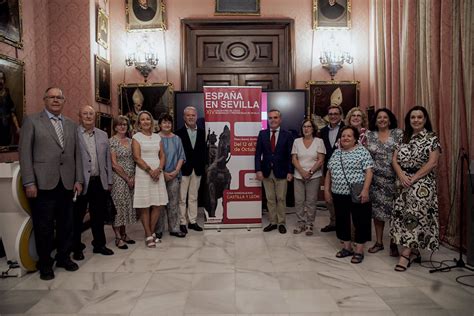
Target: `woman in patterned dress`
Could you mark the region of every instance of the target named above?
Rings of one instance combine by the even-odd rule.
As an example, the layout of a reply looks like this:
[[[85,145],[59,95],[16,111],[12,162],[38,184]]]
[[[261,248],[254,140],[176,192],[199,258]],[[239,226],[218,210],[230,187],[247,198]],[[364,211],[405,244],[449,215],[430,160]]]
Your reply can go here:
[[[147,247],[152,248],[156,248],[156,243],[160,241],[153,232],[159,217],[161,208],[168,203],[168,199],[163,172],[163,168],[165,164],[165,157],[161,137],[157,134],[153,134],[154,124],[152,115],[147,111],[142,111],[138,114],[137,121],[138,132],[134,135],[132,141],[132,150],[134,159],[136,164],[135,179],[135,188],[133,206],[139,210],[142,224],[144,228],[146,238],[145,241]]]
[[[112,199],[117,212],[113,225],[115,236],[115,244],[120,249],[128,249],[127,244],[133,244],[136,242],[128,238],[125,226],[136,223],[136,213],[132,205],[133,199],[134,180],[135,172],[135,165],[132,154],[131,145],[131,139],[126,136],[129,130],[129,119],[125,116],[120,116],[113,121],[113,128],[115,135],[109,139],[110,144],[113,175],[113,183],[111,193]]]
[[[396,149],[393,156],[392,164],[401,186],[399,194],[396,198],[391,221],[391,235],[395,243],[403,247],[395,271],[406,271],[411,262],[411,255],[415,255],[419,259],[418,249],[427,249],[433,252],[439,248],[439,231],[437,185],[435,169],[437,165],[441,149],[438,138],[432,129],[428,113],[424,107],[414,106],[407,114],[405,118],[405,131],[402,142]]]
[[[366,147],[370,153],[374,161],[374,174],[371,188],[372,214],[376,236],[376,241],[374,245],[368,249],[368,253],[375,253],[384,249],[383,242],[383,234],[385,222],[390,220],[392,212],[396,189],[395,184],[396,176],[392,166],[392,159],[395,146],[400,143],[403,135],[403,131],[397,128],[397,119],[391,111],[385,108],[381,108],[376,111],[370,125],[370,131],[367,132],[367,143]],[[390,256],[399,257],[397,246],[391,239],[390,246]]]
[[[341,130],[341,148],[335,151],[328,163],[328,170],[325,180],[325,200],[329,203],[333,202],[336,213],[336,234],[339,239],[343,241],[344,247],[335,256],[341,258],[352,256],[351,262],[356,264],[362,262],[364,258],[364,243],[371,240],[371,209],[369,199],[369,188],[371,183],[373,162],[369,152],[363,146],[356,144],[360,134],[355,127],[349,126],[344,126]],[[360,203],[354,203],[351,198],[350,191],[350,184],[355,183],[363,183],[363,188],[360,197]],[[355,238],[356,248],[354,253],[352,248],[351,235],[351,215],[353,224],[355,228]]]

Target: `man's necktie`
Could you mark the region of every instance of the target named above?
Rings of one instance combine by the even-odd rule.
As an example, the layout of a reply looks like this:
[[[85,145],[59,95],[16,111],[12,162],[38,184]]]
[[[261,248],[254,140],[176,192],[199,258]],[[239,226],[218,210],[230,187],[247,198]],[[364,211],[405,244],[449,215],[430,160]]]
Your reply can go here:
[[[62,125],[59,117],[53,116],[51,119],[57,135],[58,136],[61,147],[64,147],[64,135]]]
[[[271,149],[273,153],[275,151],[276,143],[276,130],[272,130],[271,133],[272,131],[271,140]]]

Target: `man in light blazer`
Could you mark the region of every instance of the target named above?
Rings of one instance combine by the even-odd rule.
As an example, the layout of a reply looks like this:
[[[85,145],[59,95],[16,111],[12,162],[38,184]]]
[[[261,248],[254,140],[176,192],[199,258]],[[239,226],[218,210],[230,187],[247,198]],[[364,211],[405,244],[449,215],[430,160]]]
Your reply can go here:
[[[84,246],[81,242],[81,236],[84,216],[88,205],[91,228],[93,239],[92,244],[94,253],[99,253],[103,255],[114,255],[113,251],[106,247],[106,239],[104,231],[104,218],[106,210],[107,191],[111,191],[112,181],[112,166],[110,154],[109,142],[107,134],[102,130],[95,128],[96,113],[93,107],[86,105],[79,110],[79,117],[80,125],[77,129],[77,134],[80,150],[83,168],[84,186],[83,192],[78,198],[74,208],[74,226],[73,257],[76,261],[84,259],[83,250]]]
[[[39,258],[37,266],[40,272],[40,278],[44,280],[50,280],[54,278],[54,272],[52,268],[54,261],[51,256],[54,245],[55,221],[56,223],[56,238],[57,242],[56,267],[61,267],[69,271],[75,271],[79,266],[70,259],[70,251],[72,243],[73,219],[73,200],[74,192],[80,194],[82,190],[83,174],[75,123],[61,114],[66,100],[60,88],[50,87],[45,92],[43,99],[45,107],[43,111],[27,116],[24,120],[20,136],[19,151],[22,180],[26,193],[31,205],[36,247]]]
[[[294,139],[291,132],[281,129],[281,114],[279,110],[271,109],[268,113],[269,128],[265,130],[260,131],[258,136],[255,157],[255,167],[257,180],[263,181],[267,202],[270,224],[262,230],[266,233],[277,228],[281,234],[285,234],[287,230],[285,226],[286,220],[286,204],[287,182],[292,181],[293,177],[294,167],[291,160],[291,152]]]

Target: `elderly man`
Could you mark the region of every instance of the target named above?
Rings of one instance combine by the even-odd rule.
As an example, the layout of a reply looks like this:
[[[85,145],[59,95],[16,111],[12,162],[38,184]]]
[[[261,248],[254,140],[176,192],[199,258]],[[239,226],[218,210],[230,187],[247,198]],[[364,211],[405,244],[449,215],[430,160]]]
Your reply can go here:
[[[185,126],[175,132],[181,138],[185,153],[186,160],[181,169],[182,175],[182,179],[180,187],[180,199],[179,203],[180,211],[180,229],[183,233],[187,233],[186,222],[188,221],[188,228],[198,231],[202,231],[202,229],[196,222],[197,218],[198,200],[198,194],[201,177],[205,170],[206,149],[205,130],[197,127],[197,112],[196,108],[192,106],[187,106],[183,112],[183,117],[185,122]]]
[[[294,138],[290,132],[280,127],[282,121],[280,110],[273,109],[268,111],[268,116],[269,128],[259,132],[256,149],[255,158],[255,167],[257,180],[263,181],[267,201],[267,205],[269,216],[269,225],[262,230],[266,233],[278,228],[281,234],[287,233],[286,224],[286,198],[288,181],[292,181],[294,169],[291,158],[291,154]]]
[[[93,239],[92,244],[94,253],[99,253],[103,255],[114,255],[113,251],[106,247],[106,239],[104,231],[104,217],[106,209],[107,191],[111,191],[112,181],[112,167],[110,153],[109,143],[107,134],[102,130],[95,128],[96,113],[93,107],[86,105],[79,110],[79,117],[80,125],[77,129],[77,134],[82,162],[83,167],[84,187],[82,194],[77,199],[74,210],[74,225],[73,258],[76,260],[83,260],[84,256],[83,252],[84,246],[81,242],[81,236],[84,216],[88,205],[91,228]]]
[[[23,184],[32,208],[32,215],[36,246],[39,258],[37,265],[42,280],[52,280],[55,276],[52,268],[54,260],[50,257],[54,246],[55,226],[57,244],[56,267],[61,267],[69,271],[75,271],[79,266],[70,259],[70,251],[72,242],[73,220],[73,193],[80,194],[82,190],[83,174],[75,123],[61,114],[65,103],[63,92],[58,87],[51,87],[46,90],[43,98],[45,109],[38,113],[25,117],[21,131],[19,148],[21,172]]]

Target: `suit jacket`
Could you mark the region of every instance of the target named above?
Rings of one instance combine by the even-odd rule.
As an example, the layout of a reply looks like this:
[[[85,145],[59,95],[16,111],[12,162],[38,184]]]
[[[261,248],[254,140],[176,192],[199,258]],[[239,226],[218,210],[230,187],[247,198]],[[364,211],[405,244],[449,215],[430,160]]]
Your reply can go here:
[[[102,186],[106,191],[109,185],[112,185],[113,181],[112,174],[112,167],[108,137],[106,133],[98,128],[94,128],[94,134],[96,146],[96,152],[99,169],[99,174]],[[78,126],[77,129],[77,136],[79,141],[83,170],[84,185],[82,194],[86,195],[90,178],[91,166],[91,157],[83,137],[82,127]]]
[[[193,169],[197,176],[202,176],[204,173],[206,161],[206,149],[205,130],[198,128],[197,133],[196,141],[194,149],[192,147],[191,141],[188,134],[186,126],[185,126],[175,132],[181,139],[183,146],[185,152],[186,160],[181,169],[182,175],[185,176],[191,176]]]
[[[35,184],[41,190],[51,190],[55,188],[61,179],[64,186],[67,190],[72,190],[75,182],[83,183],[82,165],[76,131],[76,124],[71,120],[63,116],[63,120],[64,148],[61,147],[59,139],[54,128],[45,110],[26,117],[23,122],[21,130],[19,146],[19,151],[22,181],[24,185],[29,184]]]
[[[258,136],[255,157],[255,171],[262,171],[264,177],[268,177],[272,170],[276,178],[282,179],[287,177],[287,173],[294,173],[294,167],[291,160],[291,153],[294,139],[292,134],[288,131],[284,130],[280,128],[280,130],[275,148],[275,152],[272,152],[270,138],[270,129],[260,131]]]
[[[328,171],[327,170],[327,165],[335,149],[337,149],[336,144],[339,139],[341,135],[341,130],[344,125],[344,121],[341,121],[340,127],[337,135],[336,140],[333,146],[331,146],[329,139],[329,125],[321,129],[320,134],[325,146],[326,150],[325,160],[324,165],[324,172]]]

